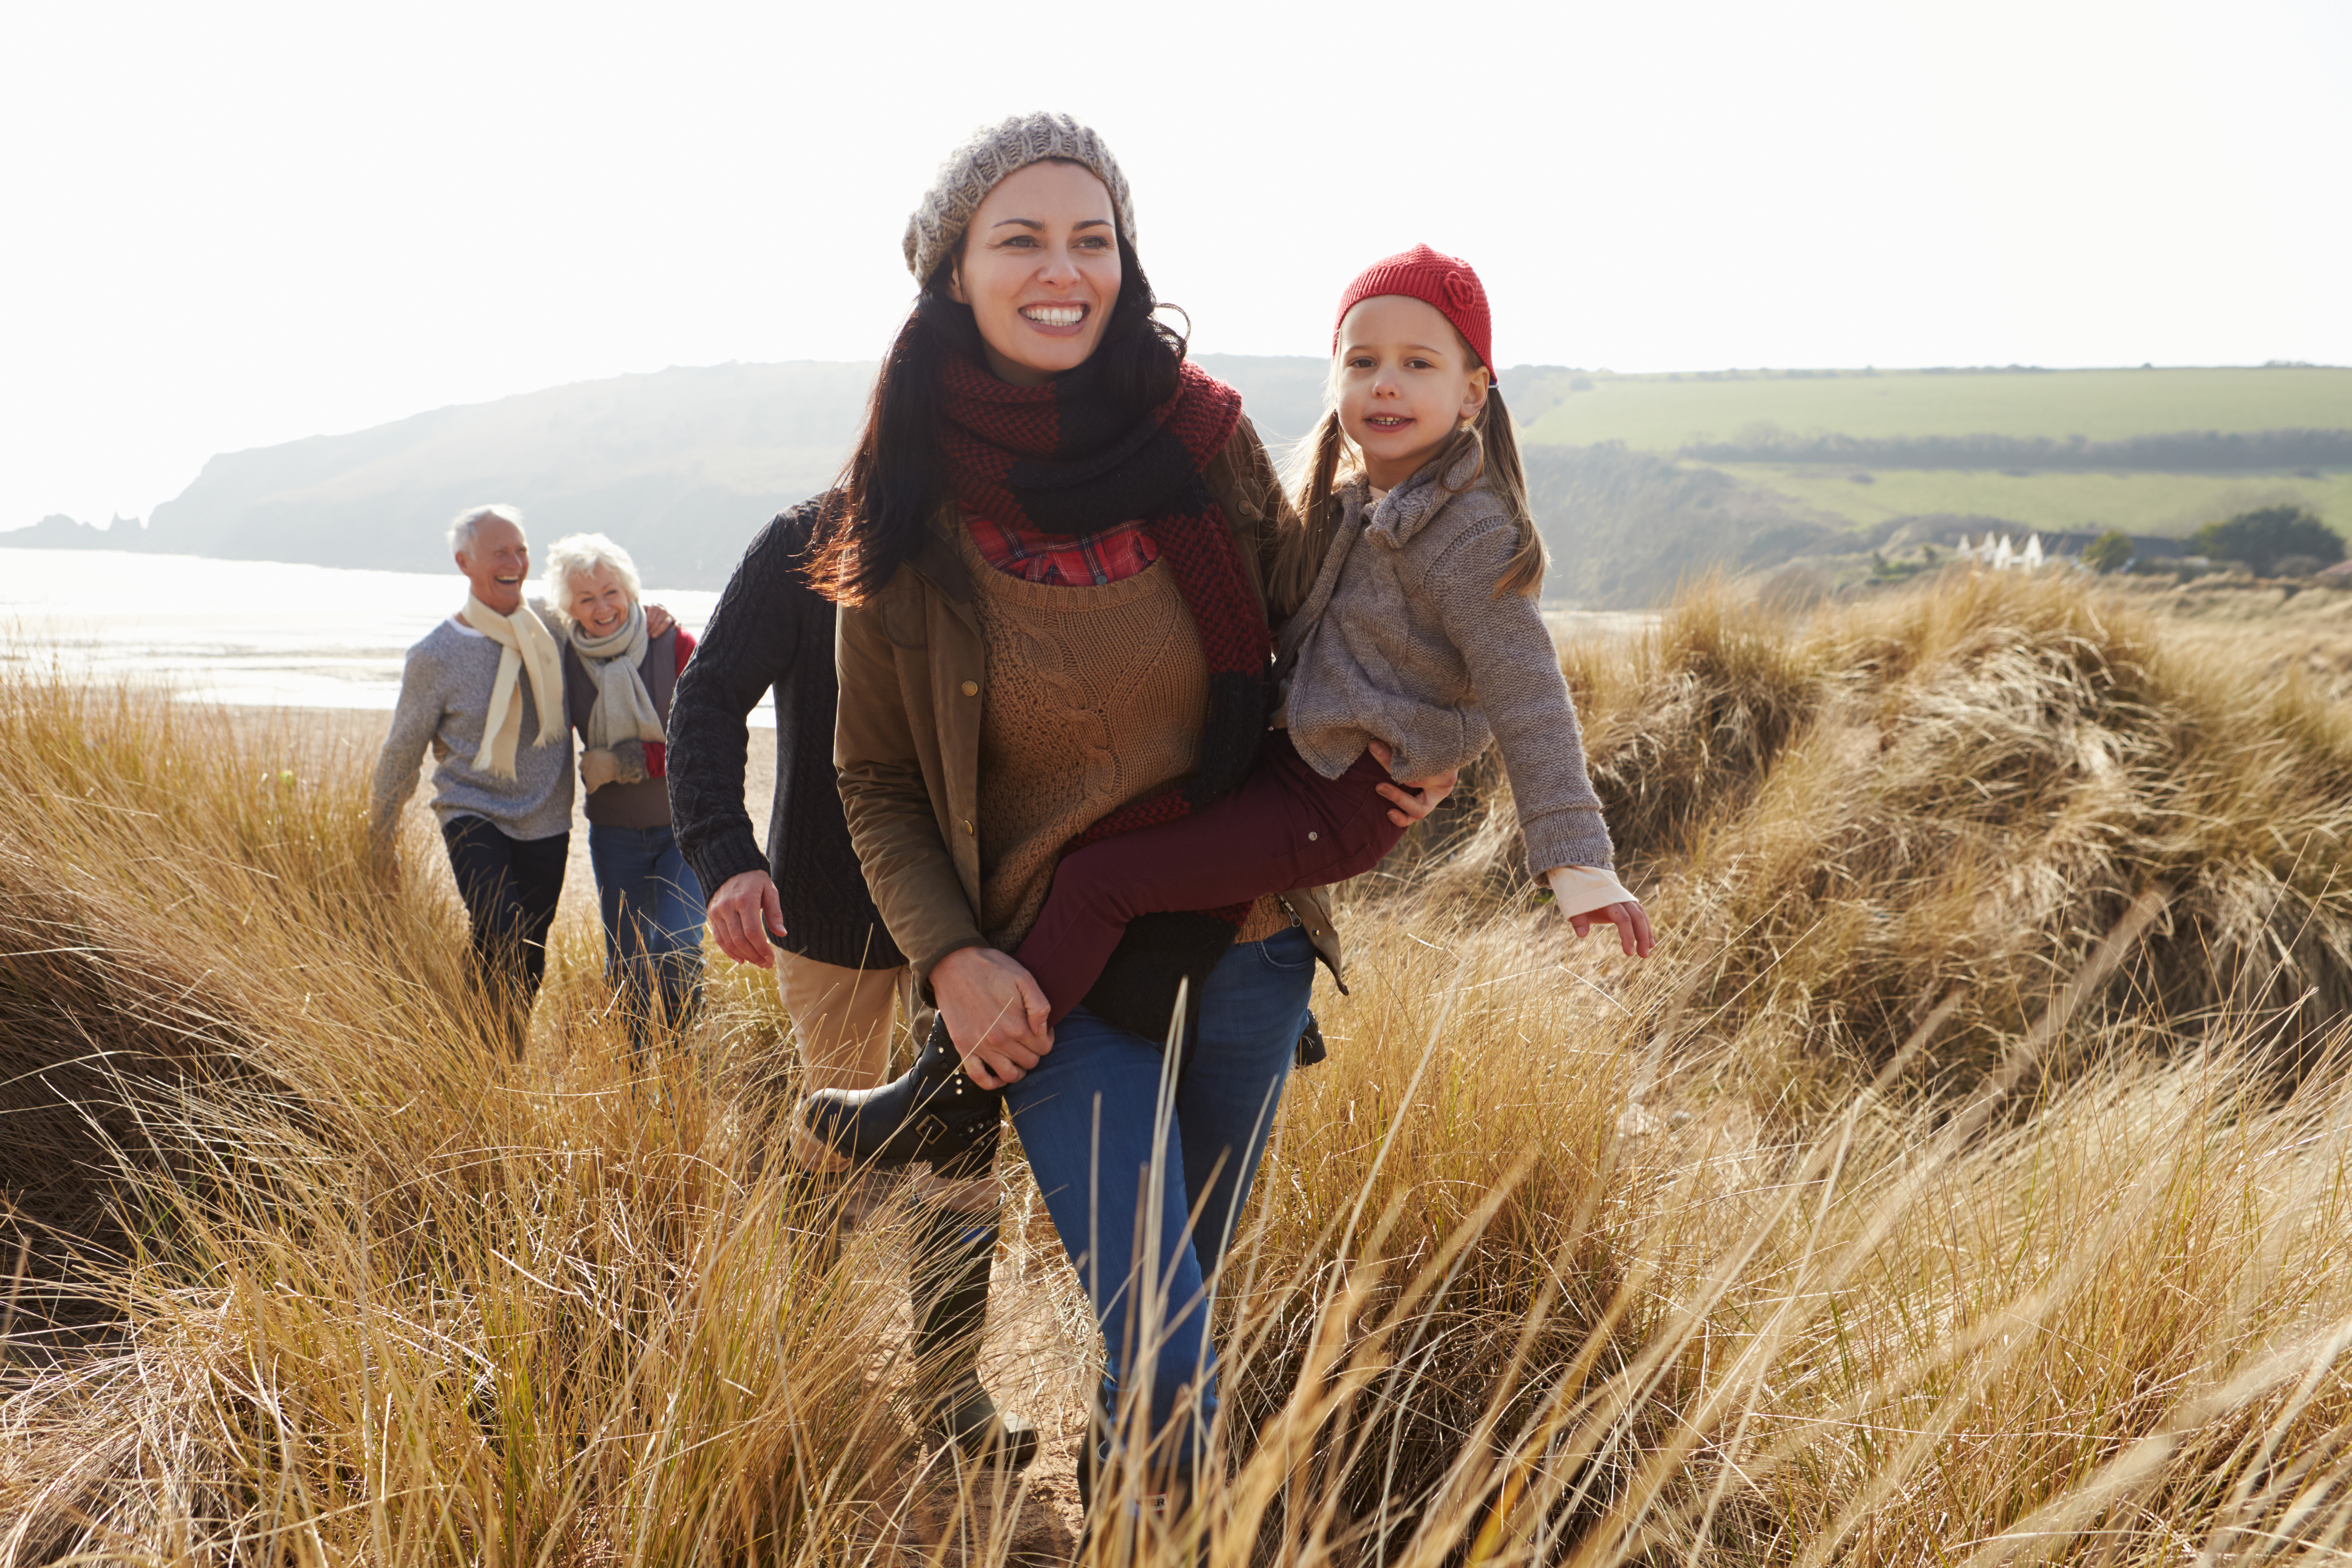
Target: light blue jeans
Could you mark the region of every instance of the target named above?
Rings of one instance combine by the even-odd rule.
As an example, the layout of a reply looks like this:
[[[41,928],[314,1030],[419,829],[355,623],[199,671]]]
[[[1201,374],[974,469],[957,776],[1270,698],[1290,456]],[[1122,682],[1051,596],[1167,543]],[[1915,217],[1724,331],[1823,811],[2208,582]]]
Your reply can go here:
[[[1162,1123],[1163,1079],[1169,1067],[1160,1044],[1114,1027],[1081,1006],[1065,1018],[1041,1063],[1006,1090],[1006,1100],[1043,1197],[1091,1300],[1108,1352],[1099,1415],[1118,1419],[1122,1383],[1148,1404],[1151,1431],[1170,1443],[1154,1459],[1189,1478],[1216,1405],[1214,1351],[1208,1333],[1210,1289],[1246,1201],[1275,1120],[1309,1004],[1316,958],[1309,938],[1296,926],[1261,942],[1234,945],[1203,985],[1193,1039],[1179,1057]]]
[[[632,1046],[642,1048],[652,1030],[656,998],[662,1017],[673,1029],[688,1021],[700,999],[702,973],[701,946],[706,917],[705,899],[694,873],[682,858],[671,827],[632,828],[591,823],[589,846],[606,942],[607,981],[621,989]]]

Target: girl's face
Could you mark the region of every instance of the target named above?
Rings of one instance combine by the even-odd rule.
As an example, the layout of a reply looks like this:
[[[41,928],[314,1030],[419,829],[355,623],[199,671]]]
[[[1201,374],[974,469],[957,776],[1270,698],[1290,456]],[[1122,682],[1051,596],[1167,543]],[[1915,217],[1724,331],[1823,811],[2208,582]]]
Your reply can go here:
[[[633,603],[626,588],[608,566],[600,563],[588,572],[572,574],[570,579],[571,595],[566,608],[571,618],[592,638],[600,639],[614,635],[628,618]]]
[[[1020,169],[993,186],[973,216],[949,288],[951,299],[972,307],[990,368],[1000,378],[1018,384],[1037,385],[1084,363],[1097,347],[1123,279],[1110,195],[1099,179],[1082,165],[1042,162]]]
[[[1337,362],[1339,414],[1343,429],[1363,452],[1369,482],[1380,489],[1391,489],[1430,460],[1465,421],[1474,418],[1485,405],[1488,379],[1445,317],[1432,305],[1405,296],[1374,296],[1353,305],[1341,321]]]

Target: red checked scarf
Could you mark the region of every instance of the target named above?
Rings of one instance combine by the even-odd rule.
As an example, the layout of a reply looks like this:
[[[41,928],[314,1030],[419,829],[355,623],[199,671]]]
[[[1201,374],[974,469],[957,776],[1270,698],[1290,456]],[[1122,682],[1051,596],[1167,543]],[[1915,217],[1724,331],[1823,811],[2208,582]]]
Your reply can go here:
[[[1228,792],[1250,768],[1265,725],[1273,638],[1244,572],[1223,509],[1202,477],[1238,426],[1240,395],[1188,362],[1176,396],[1134,423],[1123,422],[1094,391],[1083,369],[1040,386],[1011,385],[969,360],[958,359],[946,370],[940,443],[958,500],[964,508],[1002,524],[1069,538],[1139,519],[1171,567],[1197,632],[1209,673],[1210,706],[1192,783],[1183,791],[1129,804],[1081,835],[1080,844],[1181,816]]]
[[[1188,786],[1129,803],[1077,835],[1065,850],[1186,816],[1227,793],[1253,765],[1269,710],[1272,634],[1242,564],[1223,508],[1203,477],[1238,427],[1242,402],[1234,390],[1187,362],[1176,395],[1139,420],[1123,419],[1100,395],[1086,366],[1038,387],[1013,385],[961,357],[945,371],[940,446],[961,508],[1004,525],[1069,538],[1139,519],[1171,569],[1195,627],[1209,672],[1209,709],[1193,777]],[[1165,1029],[1174,980],[1180,973],[1200,978],[1227,945],[1249,907],[1204,911],[1213,931],[1201,929],[1200,916],[1154,916],[1134,922],[1123,949],[1157,945],[1162,962],[1114,962],[1087,1002],[1097,1012],[1150,1037]]]

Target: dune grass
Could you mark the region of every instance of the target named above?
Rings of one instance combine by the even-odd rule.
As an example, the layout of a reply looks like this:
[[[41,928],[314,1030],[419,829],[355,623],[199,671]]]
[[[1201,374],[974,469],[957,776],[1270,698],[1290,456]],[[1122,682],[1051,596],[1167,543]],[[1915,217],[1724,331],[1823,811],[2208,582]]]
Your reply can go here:
[[[1228,1465],[1185,1519],[1123,1524],[1093,1559],[1298,1563],[2228,1562],[2342,1557],[2352,1525],[2351,1096],[2338,1069],[2352,933],[2344,882],[2352,720],[2326,690],[2070,584],[1958,576],[1794,623],[1712,590],[1685,597],[1647,638],[1566,650],[1620,844],[1668,940],[1646,966],[1573,944],[1517,877],[1506,787],[1474,776],[1444,825],[1348,896],[1351,994],[1318,993],[1332,1059],[1298,1077],[1219,1305]],[[727,973],[694,1036],[633,1064],[574,915],[523,1061],[506,1061],[467,1002],[454,900],[426,874],[382,889],[363,864],[361,780],[196,710],[23,680],[0,690],[0,1073],[14,1140],[0,1152],[17,1273],[0,1409],[0,1563],[1025,1563],[1039,1483],[925,1472],[908,1426],[894,1230],[828,1237],[765,1157],[781,1019],[753,978]],[[1030,1226],[1000,1260],[1000,1315],[1031,1300],[1065,1326],[1048,1370],[1075,1384],[1089,1353],[1067,1271]],[[925,1487],[946,1520],[908,1545],[908,1498]]]

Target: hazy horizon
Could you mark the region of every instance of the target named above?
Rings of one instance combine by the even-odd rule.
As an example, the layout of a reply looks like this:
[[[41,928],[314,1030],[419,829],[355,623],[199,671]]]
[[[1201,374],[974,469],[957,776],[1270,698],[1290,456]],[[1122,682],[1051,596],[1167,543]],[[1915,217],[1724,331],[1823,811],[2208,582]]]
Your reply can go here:
[[[1057,24],[1055,47],[1038,49],[1032,26],[940,5],[854,14],[706,4],[648,13],[601,5],[336,10],[247,1],[221,7],[15,8],[0,31],[25,70],[0,105],[0,192],[20,238],[0,261],[8,357],[0,373],[0,522],[149,516],[215,456],[662,366],[870,360],[882,351],[912,291],[898,251],[906,216],[941,156],[977,124],[1042,104],[1099,128],[1135,185],[1139,247],[1160,295],[1188,307],[1202,353],[1319,354],[1336,290],[1364,262],[1422,239],[1473,259],[1494,294],[1499,360],[1651,374],[1712,366],[2170,365],[2352,362],[2352,321],[2334,276],[2352,229],[2330,174],[2352,124],[2333,76],[2352,45],[2352,9],[2319,0],[2265,0],[2221,14],[2185,5],[2000,3],[1941,13],[1855,4],[1503,6],[1464,16],[1456,55],[1431,74],[1428,14],[1417,7],[1192,6],[1181,25],[1116,10]]]
[[[2008,371],[2050,372],[2121,370],[2187,371],[2272,368],[2268,365],[2186,364],[2137,365],[1822,365],[1677,367],[1628,372],[1606,366],[1504,366],[1505,375],[1516,369],[1570,370],[1634,379],[1810,376],[1880,374],[1897,375],[1958,372]],[[524,388],[470,401],[417,409],[383,424],[391,424],[457,409],[477,408],[540,393],[617,378],[583,378],[549,387]],[[874,359],[801,359],[769,362],[722,362],[714,365],[667,365],[649,371],[620,373],[621,377],[659,375],[674,372],[719,369],[759,363],[830,366],[870,366]],[[73,518],[78,523],[107,532],[116,523],[144,527],[152,515],[152,507],[146,514]],[[57,512],[36,517],[0,520],[0,534],[35,527]],[[318,430],[290,440],[356,435],[381,426],[369,426],[355,430]],[[2352,368],[2315,362],[2293,362],[2293,367],[2328,370]],[[264,448],[252,447],[209,455],[219,458]],[[157,499],[159,506],[180,496],[181,491]],[[1235,356],[1269,359],[1315,356]]]

